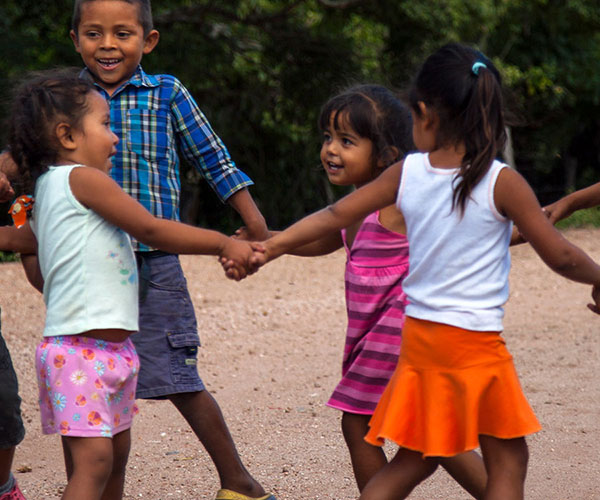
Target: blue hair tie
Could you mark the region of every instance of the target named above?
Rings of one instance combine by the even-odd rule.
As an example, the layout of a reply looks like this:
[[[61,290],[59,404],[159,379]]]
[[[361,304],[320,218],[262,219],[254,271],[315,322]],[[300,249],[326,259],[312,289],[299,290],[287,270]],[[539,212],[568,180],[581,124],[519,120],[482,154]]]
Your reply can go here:
[[[479,69],[482,68],[486,68],[487,70],[487,66],[484,62],[478,61],[476,61],[473,65],[471,69],[473,73],[473,74],[478,75],[479,73]]]

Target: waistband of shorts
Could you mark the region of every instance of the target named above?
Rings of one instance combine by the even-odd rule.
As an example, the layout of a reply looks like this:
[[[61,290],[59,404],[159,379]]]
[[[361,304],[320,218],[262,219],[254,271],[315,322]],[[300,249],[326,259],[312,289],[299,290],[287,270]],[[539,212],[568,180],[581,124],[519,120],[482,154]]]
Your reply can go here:
[[[107,346],[110,346],[112,350],[119,350],[127,348],[131,345],[133,345],[130,336],[122,342],[113,342],[80,335],[63,335],[59,336],[52,336],[44,337],[41,343],[57,345],[67,345],[75,347],[82,347],[103,348]]]
[[[135,251],[136,257],[150,259],[169,256],[177,256],[177,254],[175,254],[158,250],[146,251],[141,251],[137,250],[139,251]]]

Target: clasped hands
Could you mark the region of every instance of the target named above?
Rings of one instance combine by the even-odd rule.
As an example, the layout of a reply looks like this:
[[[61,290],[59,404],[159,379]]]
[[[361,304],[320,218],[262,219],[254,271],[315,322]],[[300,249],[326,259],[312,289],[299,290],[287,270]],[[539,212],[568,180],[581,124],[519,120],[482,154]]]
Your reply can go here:
[[[219,262],[222,266],[226,276],[231,280],[239,281],[254,273],[268,261],[267,242],[250,241],[252,236],[248,234],[246,228],[242,227],[236,231],[234,235],[230,237],[228,242],[221,253],[218,258]]]

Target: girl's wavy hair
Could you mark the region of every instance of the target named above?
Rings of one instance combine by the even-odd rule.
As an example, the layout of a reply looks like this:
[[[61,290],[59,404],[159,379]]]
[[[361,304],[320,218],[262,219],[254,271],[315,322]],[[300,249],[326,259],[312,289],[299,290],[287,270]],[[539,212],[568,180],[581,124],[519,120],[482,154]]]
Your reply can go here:
[[[470,47],[455,42],[444,46],[427,58],[417,75],[409,92],[409,99],[411,107],[417,116],[422,115],[418,104],[420,100],[439,116],[439,125],[436,146],[452,145],[463,142],[466,150],[458,174],[454,179],[452,209],[458,206],[462,214],[473,189],[486,173],[497,154],[503,147],[506,141],[506,133],[504,123],[502,88],[500,74],[494,65],[485,55]]]
[[[56,126],[63,121],[76,129],[80,128],[82,119],[88,110],[87,95],[96,89],[91,81],[79,78],[75,70],[51,70],[34,74],[17,88],[12,101],[8,127],[8,149],[18,168],[19,176],[16,187],[19,192],[33,194],[37,180],[48,168],[58,160],[60,145],[56,132]]]
[[[340,120],[345,120],[359,136],[370,140],[373,145],[373,159],[374,163],[381,160],[386,167],[403,158],[410,150],[414,149],[412,141],[412,124],[410,111],[394,93],[384,86],[372,84],[364,84],[351,87],[328,100],[321,109],[318,124],[321,131],[328,130],[333,116],[333,125],[337,131],[341,125]],[[392,146],[396,148],[398,154],[391,154]]]

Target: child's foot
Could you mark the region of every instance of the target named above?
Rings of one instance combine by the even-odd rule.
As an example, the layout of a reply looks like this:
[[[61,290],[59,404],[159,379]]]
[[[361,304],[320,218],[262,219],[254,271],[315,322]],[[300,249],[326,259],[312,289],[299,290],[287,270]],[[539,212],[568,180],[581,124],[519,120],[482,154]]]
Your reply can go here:
[[[15,483],[12,489],[8,492],[0,496],[0,500],[26,500],[25,496],[23,494],[20,490],[15,480]]]

